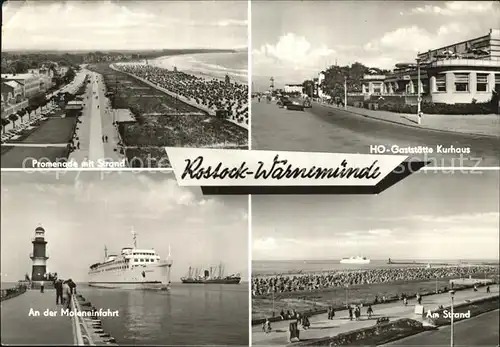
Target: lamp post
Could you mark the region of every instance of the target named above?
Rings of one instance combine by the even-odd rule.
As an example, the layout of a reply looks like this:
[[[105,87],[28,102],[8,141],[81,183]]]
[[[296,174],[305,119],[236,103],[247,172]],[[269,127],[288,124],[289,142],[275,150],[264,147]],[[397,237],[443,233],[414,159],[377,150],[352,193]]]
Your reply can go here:
[[[347,109],[347,76],[344,76],[344,109]]]
[[[272,296],[273,309],[273,313],[272,317],[275,317],[275,294],[274,289],[273,287]]]
[[[421,82],[420,59],[421,60],[419,56],[417,54],[417,60],[416,58],[417,64],[417,93],[418,97],[417,102],[417,113],[418,123],[420,126],[421,122],[422,113],[421,108],[421,100],[422,102],[421,95],[421,90],[420,86]]]
[[[346,307],[348,307],[348,285],[347,283],[345,287],[346,289]]]
[[[453,347],[454,347],[454,297],[455,291],[453,290],[450,291],[451,301],[451,323],[450,328],[451,326],[450,333],[450,346]]]

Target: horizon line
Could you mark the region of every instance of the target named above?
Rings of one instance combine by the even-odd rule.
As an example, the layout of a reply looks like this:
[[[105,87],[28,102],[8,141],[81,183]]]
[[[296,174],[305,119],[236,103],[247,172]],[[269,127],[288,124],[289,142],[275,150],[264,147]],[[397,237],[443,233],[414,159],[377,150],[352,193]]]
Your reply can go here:
[[[500,257],[496,258],[456,258],[458,259],[450,258],[396,258],[388,257],[386,258],[370,258],[370,260],[389,260],[387,259],[396,260],[410,260],[415,261],[422,260],[458,260],[456,261],[465,260],[482,260],[480,261],[487,260],[493,260],[500,261]],[[334,259],[252,259],[252,263],[254,261],[298,261],[302,262],[313,261],[317,262],[320,261],[334,261],[344,259],[342,258],[338,258]]]
[[[120,51],[126,51],[130,52],[143,51],[156,51],[179,50],[236,50],[248,50],[248,47],[218,48],[189,47],[177,48],[138,48],[134,49],[128,48],[111,48],[113,49],[105,48],[79,49],[69,49],[47,48],[13,48],[7,49],[2,47],[3,53],[24,51],[37,52],[49,51],[64,52],[82,52],[105,51],[111,52]]]

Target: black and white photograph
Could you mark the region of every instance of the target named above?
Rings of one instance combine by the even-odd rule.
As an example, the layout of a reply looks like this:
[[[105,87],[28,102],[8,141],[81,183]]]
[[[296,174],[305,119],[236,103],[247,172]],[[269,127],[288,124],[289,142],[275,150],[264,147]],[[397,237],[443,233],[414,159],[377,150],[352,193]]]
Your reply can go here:
[[[248,149],[249,99],[248,76],[248,3],[244,1],[4,1],[2,5],[1,122],[1,168],[120,168],[124,167],[163,168],[171,167],[164,147],[188,147]]]
[[[500,24],[500,1],[488,1],[252,1],[251,11],[252,51],[252,149],[382,154],[406,154],[430,162],[434,166],[471,166],[498,167],[500,158]]]
[[[499,171],[445,173],[428,171],[414,174],[379,195],[371,196],[252,196],[252,345],[285,345],[292,342],[306,346],[361,346],[496,346],[499,338]]]
[[[1,241],[1,345],[249,345],[248,196],[204,197],[199,188],[180,188],[171,172],[102,172],[38,171],[34,172],[2,172]]]

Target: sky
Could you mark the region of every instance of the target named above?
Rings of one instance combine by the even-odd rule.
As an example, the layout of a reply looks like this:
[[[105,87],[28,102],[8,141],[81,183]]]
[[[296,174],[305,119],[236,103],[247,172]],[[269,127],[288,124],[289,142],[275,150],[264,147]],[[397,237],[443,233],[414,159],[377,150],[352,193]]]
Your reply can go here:
[[[2,50],[80,50],[149,49],[216,48],[235,49],[247,47],[248,7],[246,1],[157,1],[49,1],[9,2],[3,6]]]
[[[355,256],[365,256],[371,259],[445,259],[450,260],[499,259],[499,173],[490,171],[483,174],[421,172],[412,175],[377,196],[252,196],[252,236],[253,260],[324,260]]]
[[[187,274],[189,266],[215,266],[223,262],[227,274],[239,272],[244,279],[248,279],[248,200],[247,196],[225,197],[204,197],[198,188],[180,188],[171,174],[160,173],[140,174],[128,172],[116,172],[104,174],[102,178],[95,172],[75,174],[68,172],[57,179],[54,173],[40,173],[2,172],[1,237],[1,264],[2,282],[14,282],[23,278],[26,272],[31,273],[31,261],[28,256],[32,251],[31,240],[39,223],[46,231],[49,272],[57,272],[61,278],[71,278],[78,281],[85,281],[89,265],[104,260],[104,246],[108,247],[108,253],[119,252],[121,248],[133,245],[131,230],[136,230],[138,247],[155,249],[162,259],[166,258],[171,244],[172,270],[172,282],[179,282],[181,277]]]
[[[314,2],[288,1],[252,1],[252,77],[255,88],[268,88],[270,76],[274,76],[276,88],[288,83],[301,83],[306,79],[311,79],[328,66],[333,64],[346,65],[358,61],[371,67],[392,69],[397,62],[413,62],[418,51],[423,51],[486,35],[490,28],[499,28],[500,2],[490,1],[452,1],[448,2],[434,1],[430,2],[418,1],[318,1]]]

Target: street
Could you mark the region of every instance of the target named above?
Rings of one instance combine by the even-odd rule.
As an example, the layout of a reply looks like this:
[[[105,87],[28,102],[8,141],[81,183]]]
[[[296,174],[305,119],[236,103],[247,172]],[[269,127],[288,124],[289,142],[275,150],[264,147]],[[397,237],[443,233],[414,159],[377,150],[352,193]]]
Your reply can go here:
[[[499,311],[495,310],[470,319],[465,319],[454,324],[454,346],[497,346],[499,342]],[[426,332],[412,336],[384,345],[385,346],[445,346],[449,345],[451,336],[450,327],[446,326],[434,331]]]
[[[112,113],[108,108],[109,104],[108,99],[105,95],[105,88],[103,79],[101,75],[92,71],[84,70],[90,77],[90,82],[84,95],[85,97],[84,101],[85,105],[82,111],[81,122],[78,126],[76,134],[81,147],[70,154],[70,160],[74,160],[80,163],[83,161],[88,160],[96,164],[98,160],[106,159],[106,161],[118,162],[122,159],[118,150],[118,134],[116,129],[113,125]],[[103,142],[103,136],[108,136],[108,142]],[[117,151],[113,151],[116,147]]]
[[[498,139],[487,137],[422,129],[405,126],[372,119],[346,112],[342,110],[316,104],[303,112],[280,109],[273,101],[269,104],[262,102],[252,102],[252,149],[269,150],[329,152],[342,153],[370,153],[370,146],[378,145],[406,147],[411,146],[426,146],[434,148],[434,154],[426,154],[410,155],[414,158],[430,160],[430,166],[498,166],[500,155],[500,143]],[[455,148],[470,147],[470,154],[441,154],[436,151],[438,145],[445,147],[454,146]]]

